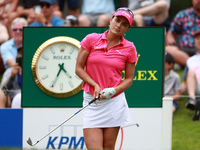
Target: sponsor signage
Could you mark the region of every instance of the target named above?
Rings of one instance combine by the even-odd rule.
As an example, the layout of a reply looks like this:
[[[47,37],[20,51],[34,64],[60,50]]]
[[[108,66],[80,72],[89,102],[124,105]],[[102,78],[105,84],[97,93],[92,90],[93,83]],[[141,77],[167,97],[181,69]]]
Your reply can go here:
[[[26,139],[29,137],[31,138],[33,143],[34,143],[40,139],[45,135],[51,131],[61,123],[75,112],[79,110],[78,108],[23,108],[23,149],[29,149],[33,148],[38,149],[82,149],[86,150],[86,148],[83,136],[82,121],[82,112],[81,112],[73,118],[57,129],[33,147],[32,147],[26,143]],[[130,108],[131,115],[134,122],[135,123],[139,124],[139,127],[133,124],[132,126],[124,127],[120,129],[115,148],[117,150],[136,150],[141,149],[148,150],[146,149],[161,150],[161,126],[162,112],[162,108]]]
[[[20,148],[27,149],[82,149],[86,150],[86,148],[83,136],[82,125],[82,112],[67,122],[38,143],[33,147],[27,144],[26,140],[30,137],[33,143],[39,140],[45,135],[51,131],[61,123],[72,114],[78,111],[78,108],[25,108],[21,109],[0,109],[0,149],[6,147]],[[139,124],[139,128],[135,125],[130,126],[121,128],[117,139],[115,149],[118,150],[135,150],[142,149],[146,150],[148,149],[157,150],[161,150],[161,144],[162,136],[161,138],[162,116],[162,108],[130,108],[131,115],[134,122],[135,123]]]
[[[131,87],[125,91],[127,100],[130,107],[162,107],[163,87],[163,76],[164,54],[164,36],[165,28],[161,27],[156,28],[152,27],[146,28],[130,28],[124,37],[128,40],[133,42],[137,49],[138,54],[138,61],[136,65],[135,75],[133,79],[133,83]],[[39,27],[35,28],[31,27],[25,27],[23,35],[23,66],[22,99],[22,107],[82,107],[83,96],[83,92],[81,91],[73,96],[65,98],[56,98],[48,95],[43,92],[36,84],[33,78],[31,67],[32,60],[35,53],[38,48],[43,43],[49,39],[54,37],[61,36],[67,36],[75,39],[81,41],[88,34],[96,32],[97,33],[102,33],[109,28],[89,28],[85,27],[81,28],[47,27],[49,28]],[[65,64],[70,57],[71,56],[65,56],[55,55],[53,58],[56,60],[62,60]],[[56,77],[56,71],[52,69],[52,74],[54,73]],[[124,70],[121,75],[124,77]],[[150,99],[150,97],[154,97]]]

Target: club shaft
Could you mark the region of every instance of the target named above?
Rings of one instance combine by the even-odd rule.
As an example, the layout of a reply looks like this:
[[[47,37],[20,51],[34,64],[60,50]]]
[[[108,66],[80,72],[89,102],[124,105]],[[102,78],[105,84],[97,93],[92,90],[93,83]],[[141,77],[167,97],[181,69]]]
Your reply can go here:
[[[40,141],[53,132],[58,128],[61,126],[73,117],[84,109],[92,103],[98,99],[96,98],[95,98],[92,100],[86,105],[79,110],[67,119],[64,121],[59,125],[52,130],[48,133],[35,143],[31,146],[34,146],[35,145]]]

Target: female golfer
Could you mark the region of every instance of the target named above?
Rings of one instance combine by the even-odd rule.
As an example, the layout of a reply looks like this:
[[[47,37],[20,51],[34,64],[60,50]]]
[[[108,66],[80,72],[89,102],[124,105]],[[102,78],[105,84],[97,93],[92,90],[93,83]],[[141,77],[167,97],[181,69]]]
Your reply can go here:
[[[132,11],[127,8],[119,8],[115,13],[110,21],[109,30],[101,34],[93,33],[86,36],[80,43],[81,47],[78,56],[76,66],[76,74],[84,81],[82,88],[84,91],[84,98],[83,105],[85,105],[94,98],[99,98],[96,102],[92,104],[84,110],[83,115],[83,130],[84,138],[86,146],[89,150],[93,149],[98,150],[108,149],[109,150],[114,150],[115,144],[120,126],[130,125],[132,121],[126,100],[125,95],[123,91],[129,88],[132,84],[135,70],[135,63],[137,60],[137,56],[136,49],[133,43],[126,40],[122,35],[129,30],[129,28],[133,21],[133,15]],[[122,77],[122,72],[125,68],[125,77],[123,81],[121,81]]]

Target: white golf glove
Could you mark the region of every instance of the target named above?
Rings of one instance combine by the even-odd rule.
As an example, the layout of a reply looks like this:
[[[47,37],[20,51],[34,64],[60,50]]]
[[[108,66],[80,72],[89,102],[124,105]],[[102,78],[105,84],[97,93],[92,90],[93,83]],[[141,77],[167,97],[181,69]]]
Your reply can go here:
[[[99,93],[102,94],[103,94],[103,98],[110,98],[116,94],[116,92],[114,88],[106,88]]]

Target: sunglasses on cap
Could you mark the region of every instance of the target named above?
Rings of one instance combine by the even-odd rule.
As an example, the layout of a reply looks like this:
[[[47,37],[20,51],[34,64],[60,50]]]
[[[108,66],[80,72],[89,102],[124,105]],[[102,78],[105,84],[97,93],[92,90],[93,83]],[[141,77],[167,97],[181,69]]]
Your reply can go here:
[[[120,7],[122,8],[118,8],[116,11],[116,12],[120,10],[128,11],[131,15],[134,20],[134,15],[131,9],[130,9],[126,7]]]
[[[17,32],[18,31],[22,32],[24,30],[22,29],[13,28],[12,31]]]
[[[52,5],[48,3],[43,2],[45,3],[40,3],[41,8],[43,8],[45,6],[48,8]]]

